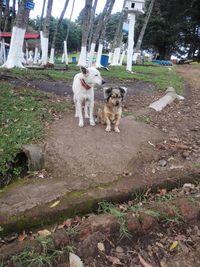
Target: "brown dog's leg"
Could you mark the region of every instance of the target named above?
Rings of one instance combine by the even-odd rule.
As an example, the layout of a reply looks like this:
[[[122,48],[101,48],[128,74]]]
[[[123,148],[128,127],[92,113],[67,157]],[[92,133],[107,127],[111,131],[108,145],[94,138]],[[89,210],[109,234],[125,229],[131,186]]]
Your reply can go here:
[[[111,130],[111,123],[108,117],[107,116],[105,117],[106,125],[107,125],[105,131],[110,132]]]
[[[114,126],[114,130],[117,134],[118,133],[120,132],[119,128],[119,124],[120,122],[121,116],[118,115],[116,119],[116,121]]]

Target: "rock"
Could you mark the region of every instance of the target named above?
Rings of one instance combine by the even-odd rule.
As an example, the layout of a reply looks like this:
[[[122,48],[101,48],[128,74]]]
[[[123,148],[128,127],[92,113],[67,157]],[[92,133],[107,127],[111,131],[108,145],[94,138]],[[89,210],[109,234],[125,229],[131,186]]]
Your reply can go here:
[[[69,245],[69,238],[66,233],[65,229],[62,229],[52,234],[52,237],[54,245],[56,249],[63,247],[65,247],[68,243]]]
[[[142,230],[145,232],[152,228],[156,227],[157,225],[157,220],[153,217],[143,212],[141,212],[140,215],[140,219],[142,223]]]
[[[196,205],[193,204],[186,199],[178,199],[173,202],[173,203],[180,211],[181,216],[183,217],[184,221],[193,221],[198,219],[200,215],[200,207]]]
[[[22,152],[20,153],[24,153],[26,155],[28,162],[28,170],[31,171],[38,171],[43,169],[44,165],[44,147],[41,146],[36,144],[31,144],[27,145],[23,145],[22,148]]]
[[[182,157],[184,158],[188,158],[190,155],[190,153],[185,151],[182,153]]]
[[[158,162],[159,166],[164,167],[167,165],[167,161],[163,159]]]
[[[82,242],[81,247],[81,254],[85,257],[83,258],[92,257],[98,254],[98,243],[102,243],[106,240],[106,236],[100,232],[95,232],[90,235]]]
[[[83,263],[80,258],[81,257],[79,257],[76,255],[72,253],[70,253],[69,256],[70,267],[84,267]]]
[[[126,217],[127,227],[129,232],[133,234],[140,232],[141,234],[142,230],[141,225],[138,218],[136,217],[134,213],[130,212],[129,212]]]
[[[96,232],[98,231],[106,234],[109,235],[113,232],[117,231],[119,228],[119,226],[117,218],[115,216],[108,214],[101,214],[97,216],[92,216],[88,218],[87,223],[89,223],[91,228],[92,232]]]

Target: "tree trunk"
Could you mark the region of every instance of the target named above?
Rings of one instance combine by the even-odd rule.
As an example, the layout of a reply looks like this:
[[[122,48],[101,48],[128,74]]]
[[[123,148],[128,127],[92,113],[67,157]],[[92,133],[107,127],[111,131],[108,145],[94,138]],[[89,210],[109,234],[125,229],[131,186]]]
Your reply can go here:
[[[59,19],[56,25],[56,26],[53,37],[52,41],[51,50],[50,63],[53,64],[54,64],[54,58],[55,48],[55,44],[58,32],[59,29],[62,22],[64,16],[66,12],[67,7],[69,2],[69,0],[66,0],[62,11]]]
[[[68,25],[66,37],[64,43],[64,51],[63,62],[65,61],[66,66],[67,66],[69,62],[68,58],[67,45],[68,38],[70,29],[70,22],[71,22],[74,9],[75,4],[75,0],[73,0],[72,7],[69,20],[68,19],[69,24]]]
[[[111,65],[119,65],[120,54],[121,50],[122,41],[123,37],[123,33],[122,28],[123,30],[123,24],[127,19],[128,14],[124,9],[126,1],[124,1],[123,8],[120,17],[116,32],[114,37],[114,41],[113,42],[111,52],[113,53],[114,51],[112,63]]]
[[[92,13],[90,23],[90,27],[89,40],[89,44],[88,46],[90,50],[91,45],[93,32],[94,26],[94,22],[96,9],[98,1],[99,0],[94,0],[94,3],[92,9]]]
[[[0,1],[0,32],[2,29],[2,13],[3,3],[4,2]]]
[[[114,0],[107,0],[102,13],[100,14],[99,21],[96,28],[94,33],[93,36],[90,52],[90,63],[92,59],[93,59],[96,45],[97,40],[99,37],[102,31],[103,27],[105,27],[106,26],[105,19],[108,14],[109,10],[110,5],[111,7],[111,2]],[[100,61],[103,48],[102,44],[101,44],[98,49],[96,64],[97,67],[99,67],[101,66]]]
[[[90,27],[91,31],[90,29],[89,44],[90,53],[89,56],[89,66],[91,66],[93,62],[94,53],[96,44],[95,45],[92,41],[92,37],[94,33],[93,34],[94,26],[94,21],[96,9],[98,0],[95,0],[92,11],[92,15]]]
[[[44,11],[46,3],[46,0],[43,0],[42,13],[41,12],[40,23],[40,32],[42,30],[43,20],[44,15]]]
[[[90,28],[89,30],[89,25],[91,17],[92,4],[93,0],[86,0],[86,2],[84,10],[84,16],[82,32],[81,52],[80,55],[78,64],[79,66],[81,65],[86,66],[87,52],[87,42],[89,34]]]
[[[10,0],[6,0],[6,4],[4,16],[4,23],[3,30],[5,33],[8,29],[8,25],[10,14],[10,10],[9,3],[10,5]]]
[[[153,8],[155,0],[151,0],[151,1],[146,14],[143,26],[140,32],[137,43],[135,47],[134,52],[136,53],[140,52],[138,51],[141,50],[141,46],[145,32],[146,28],[150,18]]]
[[[12,25],[13,26],[16,15],[16,0],[13,0],[12,11],[12,23],[11,21]]]
[[[23,47],[24,37],[26,29],[28,22],[30,10],[29,10],[25,8],[26,4],[26,0],[21,0],[15,22],[15,25],[12,30],[12,35],[11,39],[10,48],[7,60],[3,66],[1,67],[10,68],[16,67],[23,68],[25,67],[22,64],[23,53],[22,49]]]
[[[42,65],[46,65],[48,60],[48,49],[49,35],[49,31],[51,15],[53,3],[53,0],[48,0],[46,15],[46,17],[43,24],[42,40],[41,44],[42,48]]]
[[[75,3],[76,0],[73,0],[72,7],[69,20],[68,19],[69,23],[67,30],[66,39],[65,37],[66,42],[67,42],[69,34],[70,28],[70,22],[71,22],[74,9]]]
[[[96,65],[97,69],[99,67],[101,67],[100,60],[101,62],[101,57],[103,49],[103,43],[106,33],[106,26],[108,23],[111,17],[111,13],[115,2],[115,0],[110,0],[109,3],[109,5],[104,17],[103,23],[103,27],[102,27],[100,36],[99,41],[98,53],[97,54]]]

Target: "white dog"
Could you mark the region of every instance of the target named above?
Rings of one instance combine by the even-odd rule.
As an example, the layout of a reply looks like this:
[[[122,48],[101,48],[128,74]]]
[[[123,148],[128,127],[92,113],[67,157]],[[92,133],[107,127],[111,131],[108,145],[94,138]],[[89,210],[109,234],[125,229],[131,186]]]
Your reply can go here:
[[[83,127],[84,125],[83,117],[82,112],[82,105],[85,100],[85,118],[89,118],[90,123],[91,127],[95,125],[94,116],[93,118],[94,102],[94,86],[97,85],[101,85],[105,83],[101,76],[99,71],[95,68],[93,67],[87,68],[82,66],[80,67],[81,73],[76,74],[73,81],[72,89],[74,94],[75,112],[75,117],[79,117],[79,127]],[[89,115],[88,112],[88,108],[89,110]]]

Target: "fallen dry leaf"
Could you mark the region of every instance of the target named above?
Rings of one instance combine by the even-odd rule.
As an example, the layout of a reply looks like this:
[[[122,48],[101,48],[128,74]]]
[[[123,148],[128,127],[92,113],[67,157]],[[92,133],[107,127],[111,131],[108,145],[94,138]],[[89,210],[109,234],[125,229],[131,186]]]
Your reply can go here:
[[[56,201],[49,207],[52,208],[53,208],[57,206],[60,202],[60,200]]]
[[[107,260],[113,264],[114,265],[121,265],[122,264],[120,260],[116,257],[112,256],[106,256]]]
[[[27,236],[24,230],[23,233],[18,236],[18,241],[24,241],[22,240],[26,239]]]
[[[178,246],[178,241],[174,241],[170,247],[169,250],[172,251]]]
[[[38,235],[44,237],[50,236],[51,234],[51,232],[49,230],[46,229],[38,231]]]
[[[61,229],[65,227],[70,227],[72,222],[72,219],[68,219],[64,221],[63,224],[59,225],[57,228],[58,230]]]
[[[167,263],[166,262],[162,260],[161,262],[160,260],[160,263],[161,267],[168,267]]]
[[[159,193],[161,196],[165,196],[167,192],[167,190],[165,189],[161,189],[160,188]]]
[[[152,267],[152,265],[145,261],[139,253],[138,255],[141,265],[142,263],[142,266],[147,267]]]

